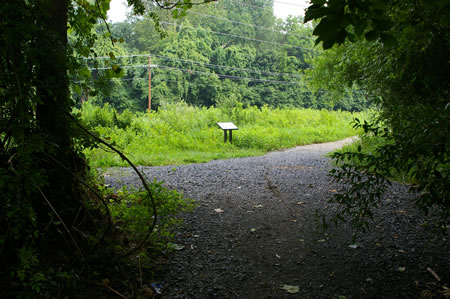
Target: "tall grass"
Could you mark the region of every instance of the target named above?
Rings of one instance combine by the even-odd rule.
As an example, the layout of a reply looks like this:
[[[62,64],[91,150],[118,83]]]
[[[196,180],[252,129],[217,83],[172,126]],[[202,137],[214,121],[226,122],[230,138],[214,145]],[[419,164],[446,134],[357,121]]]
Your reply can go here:
[[[104,138],[122,150],[138,165],[173,165],[204,162],[216,159],[261,155],[270,151],[308,144],[338,140],[358,134],[349,124],[355,115],[349,112],[305,109],[278,109],[250,107],[244,109],[240,103],[232,108],[200,108],[181,103],[163,105],[157,112],[133,114],[127,110],[119,114],[112,108],[106,105],[102,108],[85,103],[80,111],[85,124]],[[85,151],[92,167],[127,165],[118,156],[102,149],[97,148]],[[233,132],[233,143],[224,143],[223,131],[217,126],[216,122],[234,122],[240,129]]]

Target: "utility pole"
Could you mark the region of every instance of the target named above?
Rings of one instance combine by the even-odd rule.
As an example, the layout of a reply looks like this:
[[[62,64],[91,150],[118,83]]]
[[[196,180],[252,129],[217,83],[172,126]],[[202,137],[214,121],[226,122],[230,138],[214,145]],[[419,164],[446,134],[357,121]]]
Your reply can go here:
[[[148,67],[148,111],[151,112],[151,56],[149,56]]]

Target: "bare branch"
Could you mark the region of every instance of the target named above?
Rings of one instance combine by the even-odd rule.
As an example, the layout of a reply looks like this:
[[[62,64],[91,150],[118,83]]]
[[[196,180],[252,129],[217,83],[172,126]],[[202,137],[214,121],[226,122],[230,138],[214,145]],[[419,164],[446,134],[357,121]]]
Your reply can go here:
[[[133,169],[138,176],[142,183],[145,189],[149,196],[152,205],[153,213],[153,220],[151,225],[148,230],[146,235],[137,246],[121,256],[120,256],[119,260],[130,255],[140,249],[145,243],[149,238],[153,231],[156,226],[157,218],[157,210],[155,201],[153,195],[147,182],[142,174],[132,162],[119,150],[107,142],[97,136],[91,132],[77,121],[71,114],[66,111],[64,111],[75,123],[84,133],[92,138],[98,142],[106,146],[116,153],[120,156],[122,160],[126,161]]]
[[[71,239],[74,244],[80,255],[84,258],[84,256],[78,245],[72,235],[70,231],[63,220],[59,215],[55,208],[53,206],[45,195],[40,188],[36,185],[35,186],[39,192],[45,200],[50,207],[61,223],[64,227]]]
[[[108,24],[106,20],[106,18],[103,14],[100,7],[98,0],[95,0],[96,5],[101,18],[104,22],[108,32],[109,32],[112,45],[114,46],[115,44],[114,39],[112,35],[111,31]]]
[[[49,155],[46,153],[44,153],[45,155],[69,173],[79,182],[87,188],[101,201],[104,206],[109,220],[107,229],[106,229],[101,238],[102,241],[106,235],[107,232],[111,229],[112,225],[112,220],[109,208],[103,197],[98,194],[94,188],[93,188],[83,180],[76,174],[74,173],[63,164],[53,157]]]

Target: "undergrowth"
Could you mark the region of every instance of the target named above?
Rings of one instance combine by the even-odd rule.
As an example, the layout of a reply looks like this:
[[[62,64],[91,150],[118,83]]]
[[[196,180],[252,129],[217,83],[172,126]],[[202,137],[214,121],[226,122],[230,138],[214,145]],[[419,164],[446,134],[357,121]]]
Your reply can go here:
[[[126,243],[129,244],[130,240],[139,240],[144,238],[153,218],[153,212],[152,205],[146,191],[141,189],[137,189],[124,185],[118,191],[108,190],[106,197],[108,198],[111,215],[116,224],[116,228],[126,239]],[[158,222],[149,241],[153,248],[166,251],[168,242],[172,241],[175,231],[182,223],[181,219],[177,218],[177,214],[183,211],[190,211],[194,206],[194,202],[186,198],[176,190],[170,190],[164,187],[163,184],[155,179],[149,185],[154,198],[158,216]]]
[[[448,175],[448,164],[443,156],[441,161],[437,162],[429,157],[425,157],[418,162],[411,159],[412,154],[416,149],[410,146],[403,148],[396,140],[397,136],[387,127],[375,119],[371,123],[354,118],[354,128],[364,129],[357,141],[329,154],[334,161],[336,167],[331,170],[329,174],[333,181],[342,183],[343,189],[330,198],[329,203],[339,203],[339,209],[330,220],[335,223],[349,221],[354,229],[353,240],[356,240],[358,234],[367,232],[369,228],[369,222],[373,217],[373,211],[382,205],[383,198],[393,181],[409,185],[409,192],[417,195],[414,200],[415,206],[426,215],[431,216],[432,228],[434,232],[445,236],[448,232],[448,222],[449,216],[447,196],[449,188],[446,182]],[[398,150],[408,151],[411,155],[398,156]],[[418,165],[424,168],[433,168],[437,170],[425,172]],[[325,225],[327,220],[323,218]]]
[[[119,114],[111,106],[98,107],[86,102],[79,111],[85,124],[101,136],[125,152],[136,164],[150,166],[183,164],[205,162],[216,159],[261,155],[270,151],[308,144],[333,141],[356,135],[358,133],[349,124],[356,114],[348,112],[306,109],[274,109],[267,107],[258,108],[253,106],[245,108],[240,102],[229,108],[198,108],[181,103],[163,105],[157,112],[147,113],[132,113],[126,110]],[[92,167],[127,166],[119,157],[101,149],[91,149],[86,152]],[[216,122],[234,122],[240,129],[233,132],[233,143],[224,143],[223,131],[217,126]]]
[[[62,296],[78,298],[91,298],[117,295],[135,298],[155,290],[146,282],[156,281],[165,255],[173,251],[173,236],[182,223],[177,213],[191,210],[194,205],[192,200],[184,198],[183,194],[175,190],[169,190],[156,180],[147,182],[153,197],[157,211],[156,227],[151,226],[155,216],[151,200],[145,190],[132,188],[124,186],[117,190],[109,188],[99,181],[97,172],[92,169],[91,182],[95,182],[97,187],[85,190],[86,206],[87,213],[82,212],[74,223],[68,223],[55,217],[49,225],[55,226],[60,235],[64,237],[68,224],[72,233],[66,236],[68,245],[59,242],[57,246],[49,247],[44,251],[37,250],[27,243],[17,249],[17,266],[7,268],[11,272],[5,274],[0,280],[1,289],[0,298],[56,298]],[[39,235],[42,243],[53,236],[44,232]],[[4,245],[1,254],[13,255]],[[108,212],[104,212],[104,204],[108,205]],[[0,238],[3,244],[4,239]]]

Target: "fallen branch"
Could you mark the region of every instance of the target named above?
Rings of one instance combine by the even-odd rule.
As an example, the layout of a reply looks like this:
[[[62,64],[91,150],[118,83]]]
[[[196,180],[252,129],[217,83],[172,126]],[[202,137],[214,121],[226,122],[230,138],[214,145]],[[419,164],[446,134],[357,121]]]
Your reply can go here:
[[[437,273],[432,269],[429,267],[427,267],[427,271],[431,273],[435,279],[439,282],[441,281],[441,279]]]
[[[99,283],[96,284],[104,287],[111,291],[120,297],[126,299],[127,299],[129,298],[125,296],[111,287],[107,284]]]

